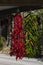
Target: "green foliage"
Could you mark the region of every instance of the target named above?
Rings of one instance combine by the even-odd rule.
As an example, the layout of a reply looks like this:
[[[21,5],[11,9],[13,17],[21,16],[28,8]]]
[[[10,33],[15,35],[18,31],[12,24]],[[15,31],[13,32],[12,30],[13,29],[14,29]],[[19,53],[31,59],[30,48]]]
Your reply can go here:
[[[6,39],[4,37],[0,36],[0,52],[2,50],[5,45],[6,41]]]
[[[26,49],[25,47],[26,55],[26,56],[31,57],[35,57],[39,54],[40,50],[39,51],[40,45],[38,42],[41,31],[39,28],[40,26],[38,24],[37,18],[35,14],[31,13],[26,17],[24,19],[24,23],[23,21],[24,25],[24,31],[25,37],[25,41]]]

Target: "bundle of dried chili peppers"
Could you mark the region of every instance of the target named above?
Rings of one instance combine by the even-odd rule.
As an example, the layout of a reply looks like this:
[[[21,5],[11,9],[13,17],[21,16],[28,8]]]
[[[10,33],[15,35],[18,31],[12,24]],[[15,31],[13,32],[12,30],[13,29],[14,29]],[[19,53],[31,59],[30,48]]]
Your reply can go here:
[[[23,24],[22,26],[23,22],[22,23],[23,19],[20,13],[19,13],[15,15],[13,21],[14,19],[14,27],[12,33],[12,39],[11,48],[12,46],[11,51],[11,55],[16,55],[16,59],[19,58],[21,59],[24,55],[25,57],[25,48],[24,39],[23,28]]]

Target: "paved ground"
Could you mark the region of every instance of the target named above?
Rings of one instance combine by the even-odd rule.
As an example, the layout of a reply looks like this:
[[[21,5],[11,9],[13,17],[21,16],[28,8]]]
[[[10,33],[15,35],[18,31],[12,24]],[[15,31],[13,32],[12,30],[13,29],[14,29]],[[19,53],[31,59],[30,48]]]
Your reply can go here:
[[[38,60],[38,59],[33,58],[27,59],[29,58],[24,58],[21,60],[17,59],[19,60],[14,59],[16,58],[12,56],[12,57],[9,56],[4,54],[0,54],[0,65],[43,65],[43,61]]]

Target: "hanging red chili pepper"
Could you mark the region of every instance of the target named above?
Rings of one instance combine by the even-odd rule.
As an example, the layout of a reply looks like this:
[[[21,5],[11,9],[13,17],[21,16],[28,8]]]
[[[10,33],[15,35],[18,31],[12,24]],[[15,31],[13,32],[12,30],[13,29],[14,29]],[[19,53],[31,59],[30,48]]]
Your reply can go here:
[[[19,13],[15,16],[14,17],[14,28],[12,32],[12,41],[11,45],[12,45],[11,51],[11,55],[16,55],[16,59],[19,58],[21,59],[24,55],[25,57],[25,46],[23,38],[24,38],[23,30],[22,23],[23,19],[20,13]]]

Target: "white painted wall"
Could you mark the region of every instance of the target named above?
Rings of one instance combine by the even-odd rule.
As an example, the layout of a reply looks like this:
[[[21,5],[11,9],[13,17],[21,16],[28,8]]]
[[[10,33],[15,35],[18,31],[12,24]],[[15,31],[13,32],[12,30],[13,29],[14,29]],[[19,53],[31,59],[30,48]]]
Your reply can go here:
[[[16,60],[14,55],[13,57],[12,55],[12,57],[8,55],[2,54],[0,54],[0,65],[43,65],[43,61],[41,61],[35,58],[31,58],[27,59],[29,58],[24,58],[20,60],[21,59]]]

